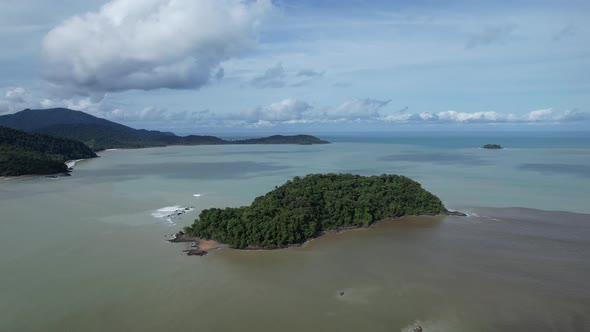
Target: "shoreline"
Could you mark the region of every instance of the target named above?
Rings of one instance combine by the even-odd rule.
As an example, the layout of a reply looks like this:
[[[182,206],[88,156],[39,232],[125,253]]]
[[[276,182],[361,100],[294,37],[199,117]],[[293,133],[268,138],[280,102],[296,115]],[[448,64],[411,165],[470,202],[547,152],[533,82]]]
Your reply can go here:
[[[173,239],[166,240],[171,243],[191,243],[190,249],[181,251],[185,253],[189,256],[203,256],[212,251],[224,248],[228,248],[236,250],[247,251],[270,250],[279,250],[306,246],[310,242],[325,235],[332,234],[338,234],[355,230],[367,229],[383,221],[397,220],[412,217],[428,216],[432,217],[441,216],[452,216],[467,217],[468,215],[462,212],[456,211],[445,211],[438,213],[433,213],[413,215],[406,215],[398,217],[389,217],[378,220],[366,226],[350,226],[327,230],[322,231],[315,236],[311,237],[300,243],[289,244],[284,246],[272,247],[254,246],[250,246],[243,248],[232,248],[228,245],[212,240],[203,239],[198,237],[190,236],[181,231],[172,235]]]
[[[212,251],[223,248],[229,248],[229,246],[213,240],[208,240],[197,237],[189,236],[181,231],[175,234],[172,234],[172,238],[167,240],[168,242],[173,243],[191,243],[191,244],[189,249],[181,250],[188,256],[203,256],[207,254]]]
[[[90,158],[84,158],[82,159],[71,160],[67,160],[63,163],[69,168],[67,169],[73,169],[75,167],[78,162],[89,159]]]
[[[14,176],[0,176],[0,180],[7,180],[23,178],[34,178],[38,177],[53,178],[66,177],[71,176],[70,172],[71,173],[76,165],[78,163],[82,161],[99,158],[95,157],[93,158],[87,158],[71,160],[67,160],[63,163],[67,167],[67,171],[63,172],[54,173],[46,174],[26,174]]]

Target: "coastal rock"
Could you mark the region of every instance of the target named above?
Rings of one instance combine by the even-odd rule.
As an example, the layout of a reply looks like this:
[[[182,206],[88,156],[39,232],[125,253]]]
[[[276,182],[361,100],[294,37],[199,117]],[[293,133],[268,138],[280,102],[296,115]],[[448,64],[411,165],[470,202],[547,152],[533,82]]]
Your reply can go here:
[[[457,211],[444,211],[440,213],[441,215],[450,216],[460,216],[464,217],[468,215],[467,214]]]
[[[192,248],[190,249],[182,251],[184,252],[188,255],[186,256],[203,256],[207,254],[208,252],[204,250],[202,250],[198,248]]]
[[[199,239],[196,237],[190,236],[181,231],[172,236],[172,238],[168,240],[168,241],[172,243],[191,242],[197,242]]]

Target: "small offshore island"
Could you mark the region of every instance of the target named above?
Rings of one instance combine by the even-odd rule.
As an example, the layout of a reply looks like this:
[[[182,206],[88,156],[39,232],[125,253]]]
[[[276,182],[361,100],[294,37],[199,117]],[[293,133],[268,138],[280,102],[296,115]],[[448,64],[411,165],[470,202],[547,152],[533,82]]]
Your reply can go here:
[[[481,147],[484,149],[502,149],[504,148],[500,145],[496,144],[485,144],[485,145]]]
[[[255,199],[251,205],[235,208],[215,208],[203,210],[198,218],[193,224],[177,234],[170,242],[196,242],[192,249],[186,251],[188,255],[205,255],[208,249],[217,247],[211,245],[211,240],[239,249],[278,249],[301,244],[310,239],[321,235],[325,232],[367,227],[379,220],[414,215],[451,215],[466,216],[462,213],[448,211],[439,198],[421,187],[419,183],[403,176],[397,175],[364,176],[348,174],[312,174],[302,178],[297,177],[272,191]],[[203,241],[207,246],[200,246]]]

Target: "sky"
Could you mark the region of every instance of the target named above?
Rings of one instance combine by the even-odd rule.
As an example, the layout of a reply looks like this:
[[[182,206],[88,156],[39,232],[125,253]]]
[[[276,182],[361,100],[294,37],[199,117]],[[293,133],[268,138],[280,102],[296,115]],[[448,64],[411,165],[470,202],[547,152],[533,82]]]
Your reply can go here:
[[[473,0],[413,1],[209,0],[0,0],[0,116],[30,108],[68,107],[138,128],[159,129],[179,133],[373,131],[506,130],[590,130],[590,2],[573,0],[481,1]]]

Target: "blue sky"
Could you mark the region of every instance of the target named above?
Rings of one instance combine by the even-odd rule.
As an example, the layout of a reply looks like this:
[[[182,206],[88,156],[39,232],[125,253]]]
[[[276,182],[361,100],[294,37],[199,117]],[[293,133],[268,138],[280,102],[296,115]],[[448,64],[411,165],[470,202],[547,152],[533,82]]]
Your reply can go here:
[[[588,130],[590,126],[590,43],[589,2],[579,1],[348,1],[130,0],[18,0],[6,0],[0,3],[0,41],[3,47],[0,58],[0,115],[28,108],[69,107],[136,127],[170,130],[183,133],[265,131],[275,132],[393,130]]]

